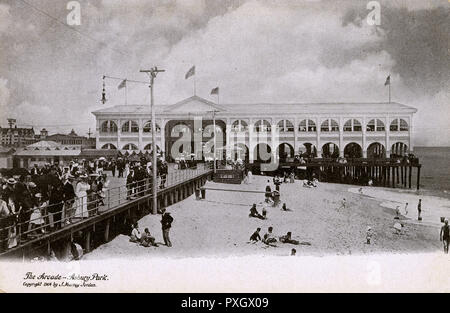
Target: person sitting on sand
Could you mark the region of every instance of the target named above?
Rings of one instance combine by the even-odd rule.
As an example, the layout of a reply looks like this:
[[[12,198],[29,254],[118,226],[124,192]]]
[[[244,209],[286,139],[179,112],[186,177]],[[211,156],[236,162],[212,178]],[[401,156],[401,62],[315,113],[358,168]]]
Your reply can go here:
[[[369,225],[367,228],[366,237],[366,242],[367,244],[371,244],[371,239],[373,235],[372,229]]]
[[[145,228],[144,232],[142,235],[140,240],[140,244],[145,247],[153,246],[157,247],[158,246],[155,242],[155,238],[152,236],[151,235],[148,229],[149,228]]]
[[[250,217],[255,217],[261,219],[265,219],[263,215],[259,214],[258,210],[257,212],[256,204],[253,204],[250,210],[249,218]]]
[[[267,211],[265,207],[263,207],[262,211],[262,215],[263,219],[267,219]]]
[[[296,249],[292,249],[291,252],[291,256],[295,256],[296,254]]]
[[[286,203],[283,203],[281,210],[284,211],[291,211],[288,207],[287,209]]]
[[[394,227],[395,231],[395,234],[400,235],[402,230],[403,225],[401,223],[397,222],[396,222],[393,227]]]
[[[273,232],[273,227],[269,227],[268,229],[268,233],[265,234],[262,241],[266,244],[269,245],[271,245],[277,242],[277,240],[273,235],[272,230]]]
[[[261,228],[257,228],[255,232],[251,235],[250,240],[252,242],[256,242],[260,240],[261,240],[260,232]]]
[[[299,241],[295,240],[294,241],[291,237],[291,232],[287,232],[287,234],[283,236],[282,236],[279,238],[281,243],[287,243],[297,245],[299,244]]]
[[[138,223],[136,222],[133,226],[132,233],[131,231],[130,241],[133,242],[137,243],[140,242],[142,236],[141,233],[138,228]]]
[[[450,237],[450,227],[448,224],[448,220],[447,217],[444,221],[444,226],[442,226],[440,233],[440,241],[443,241],[444,247],[444,253],[448,254],[449,249]]]

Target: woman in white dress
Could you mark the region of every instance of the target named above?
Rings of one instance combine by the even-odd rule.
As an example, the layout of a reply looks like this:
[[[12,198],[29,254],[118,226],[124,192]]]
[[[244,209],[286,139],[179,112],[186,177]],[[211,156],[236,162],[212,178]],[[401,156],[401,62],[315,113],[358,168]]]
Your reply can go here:
[[[125,164],[125,177],[129,177],[128,176],[130,172],[130,166],[128,162]]]
[[[253,180],[253,175],[251,169],[249,172],[248,170],[247,178],[248,184],[251,184]]]
[[[77,197],[76,204],[75,218],[84,218],[88,217],[87,198],[87,190],[90,190],[90,186],[87,182],[88,175],[83,175],[79,177],[82,179],[77,183],[75,193]]]

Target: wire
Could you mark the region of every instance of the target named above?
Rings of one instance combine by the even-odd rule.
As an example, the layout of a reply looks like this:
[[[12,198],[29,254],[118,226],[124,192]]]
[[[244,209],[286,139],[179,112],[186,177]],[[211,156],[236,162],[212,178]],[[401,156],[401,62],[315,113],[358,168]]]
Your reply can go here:
[[[19,0],[23,3],[27,5],[42,14],[55,21],[69,29],[79,34],[80,35],[85,37],[95,42],[99,43],[108,49],[112,50],[113,51],[122,55],[131,57],[131,55],[123,52],[123,51],[113,48],[109,47],[103,42],[98,40],[93,37],[78,30],[74,28],[59,20],[58,18],[54,17],[48,13],[24,0]]]

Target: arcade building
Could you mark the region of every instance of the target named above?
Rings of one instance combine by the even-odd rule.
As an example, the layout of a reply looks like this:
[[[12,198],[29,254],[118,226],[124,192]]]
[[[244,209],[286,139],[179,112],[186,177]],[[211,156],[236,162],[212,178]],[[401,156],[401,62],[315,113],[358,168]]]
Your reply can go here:
[[[158,152],[162,153],[168,161],[174,161],[173,151],[188,155],[193,153],[199,158],[211,157],[213,137],[212,124],[216,124],[216,157],[221,158],[239,158],[251,163],[265,160],[262,151],[274,157],[288,161],[296,155],[304,153],[318,157],[381,158],[413,152],[412,132],[413,128],[413,115],[417,109],[395,102],[387,103],[285,103],[217,104],[197,96],[193,96],[173,105],[155,105],[156,129],[155,139],[151,134],[151,114],[149,105],[119,105],[91,112],[96,116],[96,149],[114,149],[129,153],[152,151],[152,139],[156,140]],[[178,146],[177,142],[181,137],[190,139],[191,144]]]

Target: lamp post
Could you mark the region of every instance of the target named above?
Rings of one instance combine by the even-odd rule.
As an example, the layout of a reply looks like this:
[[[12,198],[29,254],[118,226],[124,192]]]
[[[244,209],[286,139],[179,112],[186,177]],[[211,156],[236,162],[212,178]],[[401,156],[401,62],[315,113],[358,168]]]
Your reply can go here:
[[[157,214],[157,159],[156,154],[157,150],[156,145],[155,128],[155,119],[154,100],[153,91],[154,83],[154,79],[159,72],[165,72],[165,70],[161,70],[155,67],[148,70],[139,70],[141,72],[149,74],[150,80],[150,97],[151,119],[151,123],[152,145],[153,156],[152,165],[152,191],[153,207],[152,214]]]

